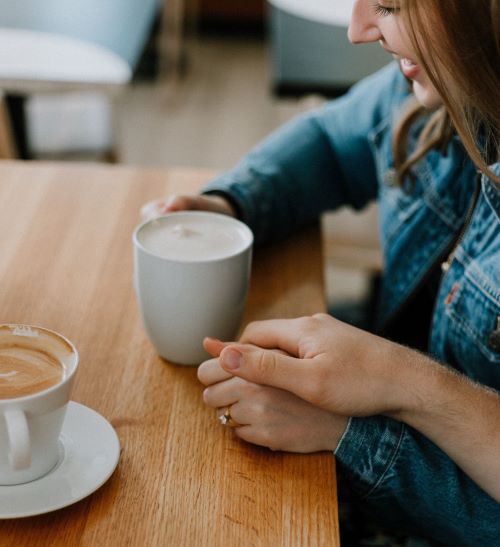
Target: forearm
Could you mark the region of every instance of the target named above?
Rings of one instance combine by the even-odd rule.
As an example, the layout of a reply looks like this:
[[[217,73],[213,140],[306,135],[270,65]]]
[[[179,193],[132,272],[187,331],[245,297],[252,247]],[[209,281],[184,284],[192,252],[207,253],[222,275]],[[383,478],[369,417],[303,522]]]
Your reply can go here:
[[[399,410],[390,413],[391,416],[415,428],[441,448],[463,471],[496,500],[500,502],[500,395],[492,390],[479,385],[422,355],[406,348],[397,347],[398,359],[406,361],[407,366],[401,367],[402,372]]]
[[[218,191],[228,193],[240,209],[242,220],[250,226],[258,243],[281,239],[306,224],[316,219],[322,211],[347,204],[348,200],[335,154],[324,135],[313,114],[298,117],[279,129],[263,141],[241,160],[234,168],[218,177],[203,188],[204,192]]]

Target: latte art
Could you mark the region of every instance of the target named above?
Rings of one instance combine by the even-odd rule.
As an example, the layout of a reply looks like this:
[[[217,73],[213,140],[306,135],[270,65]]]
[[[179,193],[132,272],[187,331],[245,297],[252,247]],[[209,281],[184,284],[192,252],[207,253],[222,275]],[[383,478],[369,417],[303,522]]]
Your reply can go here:
[[[16,345],[2,345],[0,349],[0,399],[7,399],[21,397],[45,390],[61,382],[64,377],[64,367],[60,361],[51,354],[40,349]]]

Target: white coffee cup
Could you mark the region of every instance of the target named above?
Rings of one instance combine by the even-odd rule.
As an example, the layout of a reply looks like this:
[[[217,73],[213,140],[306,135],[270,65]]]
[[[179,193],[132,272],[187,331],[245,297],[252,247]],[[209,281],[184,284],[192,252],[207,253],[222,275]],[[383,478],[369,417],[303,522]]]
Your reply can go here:
[[[72,343],[56,332],[37,326],[10,324],[0,325],[0,485],[22,484],[44,476],[57,464],[59,457],[59,439],[74,378],[78,365],[78,354]],[[29,378],[30,374],[39,367],[39,359],[61,364],[55,375],[44,383],[44,378]],[[18,376],[23,381],[16,384]],[[53,384],[45,387],[49,381]]]
[[[169,361],[181,364],[198,364],[208,357],[202,346],[203,338],[208,336],[226,340],[234,339],[240,325],[246,302],[250,275],[253,235],[245,224],[229,216],[214,213],[197,211],[174,212],[138,225],[133,235],[134,251],[134,283],[143,322],[147,333],[159,355]]]

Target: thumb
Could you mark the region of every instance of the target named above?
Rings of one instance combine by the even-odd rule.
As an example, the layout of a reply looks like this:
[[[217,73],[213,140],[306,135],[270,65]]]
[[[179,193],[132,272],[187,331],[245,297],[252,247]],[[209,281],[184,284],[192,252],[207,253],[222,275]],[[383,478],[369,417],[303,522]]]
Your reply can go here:
[[[271,350],[249,345],[231,345],[224,348],[220,355],[220,364],[223,369],[234,375],[255,383],[276,387],[289,391],[303,398],[310,379],[311,368],[305,360],[292,357],[292,356]]]

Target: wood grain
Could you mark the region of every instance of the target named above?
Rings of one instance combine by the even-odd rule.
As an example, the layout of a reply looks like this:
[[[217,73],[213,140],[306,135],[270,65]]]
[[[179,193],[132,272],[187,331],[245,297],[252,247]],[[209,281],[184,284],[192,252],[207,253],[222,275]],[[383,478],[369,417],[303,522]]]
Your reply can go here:
[[[131,284],[132,260],[131,234],[138,221],[138,210],[146,200],[177,192],[195,191],[211,174],[187,170],[151,170],[91,165],[1,162],[0,173],[0,322],[39,324],[61,332],[75,343],[82,359],[72,399],[97,410],[115,426],[122,448],[120,463],[110,480],[97,492],[73,506],[46,515],[0,522],[0,545],[31,546],[251,546],[338,545],[338,531],[335,468],[331,454],[299,455],[276,453],[234,439],[230,431],[217,424],[213,411],[203,405],[195,368],[171,365],[157,357],[142,329]],[[246,321],[275,317],[289,317],[323,311],[321,248],[317,227],[284,244],[256,251]]]

